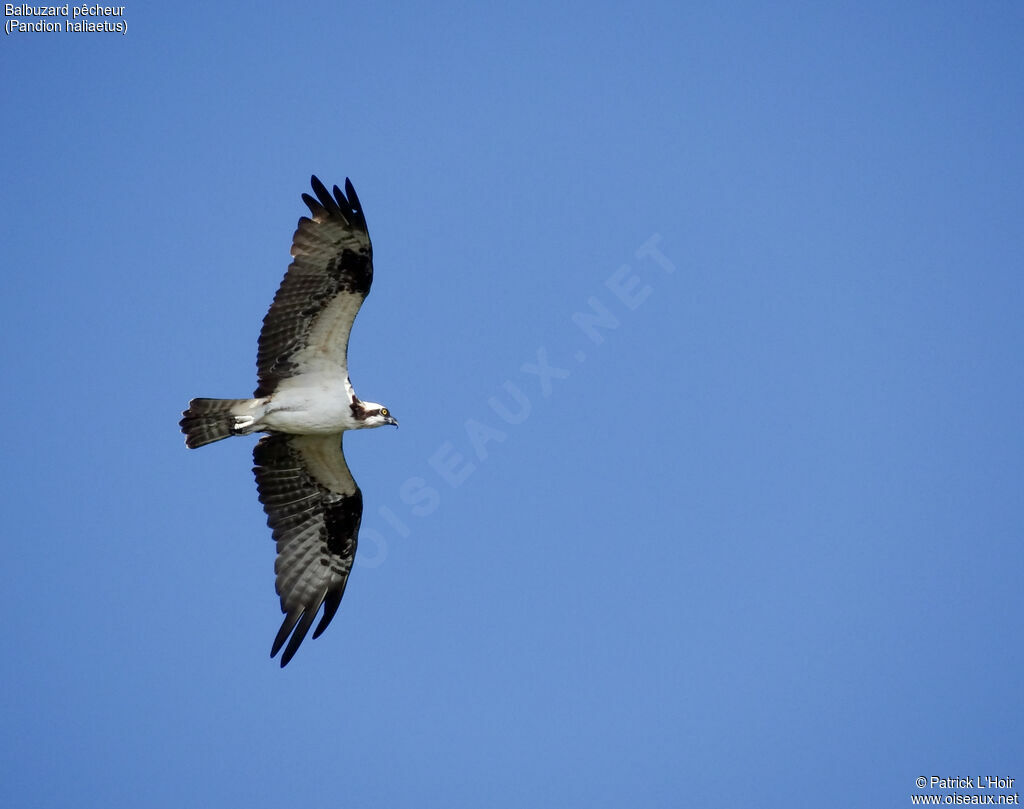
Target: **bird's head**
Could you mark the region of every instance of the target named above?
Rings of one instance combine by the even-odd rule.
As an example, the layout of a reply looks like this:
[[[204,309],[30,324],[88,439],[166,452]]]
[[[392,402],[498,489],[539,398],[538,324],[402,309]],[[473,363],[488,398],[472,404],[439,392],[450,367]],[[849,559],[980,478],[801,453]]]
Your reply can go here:
[[[361,428],[369,428],[390,425],[398,426],[398,422],[386,407],[377,403],[362,401],[352,403],[353,416],[361,423]]]

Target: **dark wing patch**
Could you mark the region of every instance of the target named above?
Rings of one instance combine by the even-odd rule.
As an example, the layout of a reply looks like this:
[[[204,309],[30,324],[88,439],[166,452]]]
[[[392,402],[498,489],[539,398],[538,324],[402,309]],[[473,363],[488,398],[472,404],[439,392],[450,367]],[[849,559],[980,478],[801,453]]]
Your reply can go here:
[[[363,211],[351,182],[346,179],[344,194],[336,185],[330,193],[317,177],[313,175],[311,182],[315,197],[303,193],[302,199],[309,208],[312,218],[300,217],[290,252],[293,258],[264,321],[259,340],[257,361],[259,382],[255,397],[267,396],[275,390],[279,381],[295,374],[301,365],[301,359],[295,356],[308,346],[316,321],[340,295],[351,299],[332,309],[330,316],[342,320],[338,327],[324,329],[332,344],[323,347],[334,362],[347,370],[346,352],[351,324],[372,283],[372,248]]]
[[[288,641],[281,660],[282,668],[289,662],[301,644],[321,607],[324,613],[312,637],[317,638],[327,627],[338,610],[354,560],[362,511],[362,495],[349,471],[341,449],[341,436],[292,436],[278,434],[265,437],[254,448],[254,470],[259,494],[277,545],[276,586],[285,618],[272,646],[271,657],[275,656]]]

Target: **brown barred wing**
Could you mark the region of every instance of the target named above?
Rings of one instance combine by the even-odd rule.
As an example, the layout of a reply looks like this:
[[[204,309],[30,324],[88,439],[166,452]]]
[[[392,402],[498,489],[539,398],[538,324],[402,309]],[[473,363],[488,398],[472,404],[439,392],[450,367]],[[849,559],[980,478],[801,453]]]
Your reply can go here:
[[[327,360],[347,374],[347,346],[353,321],[371,286],[373,274],[372,247],[360,202],[350,181],[346,180],[344,194],[336,185],[331,192],[313,175],[311,182],[315,197],[303,193],[302,198],[313,218],[300,217],[290,252],[293,259],[265,317],[259,339],[257,361],[259,381],[255,397],[271,395],[281,380],[313,369],[313,364]]]
[[[342,436],[294,436],[275,434],[263,438],[254,449],[254,470],[259,494],[277,545],[276,586],[285,618],[272,646],[271,657],[275,656],[288,641],[281,659],[282,668],[290,661],[301,644],[321,607],[324,612],[313,634],[314,639],[325,630],[338,610],[353,563],[362,513],[362,495],[349,470],[342,452]]]

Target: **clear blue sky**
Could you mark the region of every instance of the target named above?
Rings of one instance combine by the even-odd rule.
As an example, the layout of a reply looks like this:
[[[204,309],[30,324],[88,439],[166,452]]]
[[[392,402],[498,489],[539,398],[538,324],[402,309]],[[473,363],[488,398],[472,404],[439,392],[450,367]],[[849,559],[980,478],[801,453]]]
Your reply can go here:
[[[1024,13],[1019,3],[451,3],[387,4],[307,2],[288,10],[278,4],[129,4],[127,34],[17,34],[1,38],[4,434],[0,804],[13,807],[365,807],[908,806],[918,775],[1024,777],[1022,719],[1024,313]],[[351,370],[358,394],[392,408],[402,429],[354,434],[345,445],[367,505],[359,560],[335,623],[282,671],[268,653],[281,616],[273,589],[273,548],[251,475],[251,438],[187,452],[176,423],[189,397],[250,394],[259,325],[287,264],[289,243],[312,172],[333,184],[351,177],[365,206],[375,247],[376,283],[352,335]]]

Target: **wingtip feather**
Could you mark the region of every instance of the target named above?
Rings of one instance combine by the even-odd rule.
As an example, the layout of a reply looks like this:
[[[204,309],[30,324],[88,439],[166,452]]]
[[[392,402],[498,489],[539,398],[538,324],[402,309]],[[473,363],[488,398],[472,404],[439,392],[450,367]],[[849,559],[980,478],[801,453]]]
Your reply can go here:
[[[344,587],[339,591],[333,591],[327,594],[324,601],[324,610],[320,620],[312,635],[313,640],[318,638],[328,627],[338,610],[341,602],[344,591]]]
[[[300,609],[294,609],[287,614],[273,642],[270,657],[275,658],[302,615],[303,611]]]
[[[315,618],[315,611],[305,611],[302,616],[301,620],[296,627],[281,658],[281,666],[282,668],[288,664],[299,648]]]
[[[311,215],[315,218],[322,215],[325,211],[324,207],[320,203],[320,202],[310,195],[304,192],[301,196],[303,203],[309,208]],[[301,217],[299,223],[301,227],[302,220],[307,218]]]
[[[319,201],[323,208],[332,214],[340,215],[345,219],[345,211],[339,206],[338,202],[327,189],[325,186],[314,174],[311,179],[311,185]]]
[[[345,189],[348,201],[355,214],[365,223],[362,207],[354,187],[349,178],[346,178],[345,183]]]

